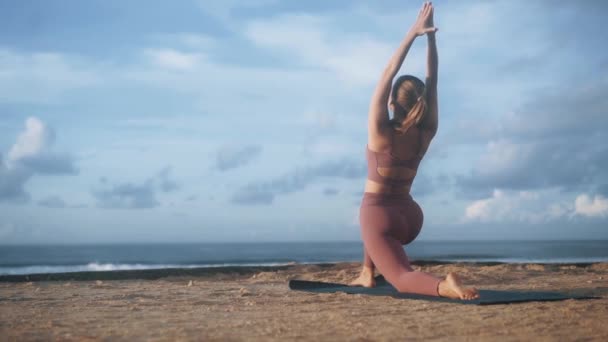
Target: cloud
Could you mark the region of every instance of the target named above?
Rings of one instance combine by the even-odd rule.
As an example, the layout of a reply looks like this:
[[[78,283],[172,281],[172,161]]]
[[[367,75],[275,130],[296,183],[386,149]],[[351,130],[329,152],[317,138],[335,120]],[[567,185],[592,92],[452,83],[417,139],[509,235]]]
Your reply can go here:
[[[606,184],[602,184],[598,186],[597,185],[596,191],[601,195],[605,197],[608,197],[608,183],[604,183]]]
[[[178,190],[180,186],[177,182],[171,179],[171,174],[172,168],[169,166],[167,166],[161,170],[157,175],[160,189],[164,192],[170,192]]]
[[[602,176],[601,168],[606,162],[608,155],[608,150],[604,148],[596,149],[592,147],[585,150],[586,143],[578,141],[573,141],[569,144],[565,141],[554,141],[531,143],[515,143],[505,140],[488,142],[485,151],[469,174],[465,176],[456,176],[457,183],[462,192],[475,193],[483,193],[496,187],[515,190],[538,189],[558,186],[567,189],[580,189],[593,184]]]
[[[26,120],[26,125],[25,129],[18,137],[16,142],[10,149],[8,154],[7,167],[10,168],[24,167],[33,173],[44,174],[70,174],[77,173],[73,159],[69,156],[56,153],[49,149],[54,144],[55,137],[54,132],[38,118],[31,117]]]
[[[507,191],[499,189],[494,189],[491,197],[474,201],[466,207],[463,222],[480,222],[484,223],[493,222],[515,222],[538,223],[547,222],[562,218],[571,217],[573,212],[573,206],[566,202],[556,202],[552,199],[556,196],[555,190],[537,191]]]
[[[576,197],[575,204],[575,212],[580,215],[590,217],[604,217],[608,216],[608,198],[600,195],[595,195],[592,199],[588,194],[583,194]]]
[[[8,156],[10,161],[15,161],[26,157],[30,157],[38,155],[42,152],[53,139],[53,133],[37,118],[29,117],[25,123],[25,130],[18,136],[17,140],[10,150]]]
[[[572,219],[577,216],[588,218],[604,218],[608,216],[608,198],[601,195],[591,196],[585,193],[578,195],[571,201],[560,199],[560,191],[555,189],[535,191],[514,191],[495,189],[490,197],[474,201],[466,207],[463,222],[523,222],[536,224],[546,222],[552,222],[559,219]]]
[[[438,177],[434,179],[432,177],[422,173],[418,173],[415,178],[412,184],[411,191],[412,196],[416,197],[421,197],[428,196],[433,193],[436,189],[436,184],[434,183],[439,183],[440,185],[444,185],[445,181],[442,177]]]
[[[58,196],[50,196],[45,198],[38,201],[37,204],[44,207],[53,208],[65,208],[66,204],[64,200]]]
[[[177,45],[183,48],[188,48],[197,51],[202,51],[214,48],[219,43],[217,39],[210,35],[203,34],[199,32],[194,33],[192,32],[182,32],[178,33],[174,33],[158,34],[154,36],[159,43],[164,44],[170,44]]]
[[[237,204],[271,204],[277,195],[287,194],[302,190],[319,179],[328,178],[335,178],[354,179],[359,178],[363,179],[367,171],[364,162],[348,159],[341,159],[343,160],[324,162],[314,166],[296,169],[289,173],[275,179],[267,181],[251,183],[237,190],[230,200]]]
[[[226,171],[246,165],[255,159],[262,151],[262,147],[258,145],[246,145],[244,146],[224,146],[217,151],[215,167],[221,171]]]
[[[338,137],[335,136],[331,137],[316,137],[318,138],[311,137],[303,147],[303,153],[307,158],[311,158],[315,160],[332,159],[339,158],[345,155],[348,155],[358,151],[363,154],[362,150],[364,149],[364,143],[349,141],[343,138],[341,139]]]
[[[245,30],[246,37],[259,47],[277,50],[296,57],[295,61],[309,68],[319,68],[331,71],[342,81],[347,81],[349,85],[366,85],[376,81],[384,62],[388,59],[394,47],[369,35],[360,32],[349,34],[343,32],[339,34],[331,34],[333,26],[329,18],[317,15],[297,14],[290,13],[262,19],[250,21]]]
[[[328,187],[323,189],[323,195],[328,196],[334,196],[338,194],[339,192],[339,190],[335,188]]]
[[[192,71],[204,57],[204,55],[200,53],[187,53],[171,49],[164,48],[166,49],[148,49],[143,52],[151,59],[154,64],[163,68],[180,71]]]
[[[327,130],[331,129],[336,128],[338,116],[334,114],[333,115],[325,111],[306,111],[302,117],[304,124],[316,130]]]
[[[7,168],[0,155],[0,202],[3,201],[26,202],[30,200],[30,195],[25,191],[24,186],[31,177],[32,176],[31,172],[22,168]]]
[[[491,140],[486,144],[486,148],[469,174],[457,176],[457,182],[463,192],[474,193],[486,193],[494,188],[500,188],[518,190],[560,187],[566,190],[584,191],[597,185],[608,182],[604,171],[608,166],[608,147],[605,143],[608,139],[608,118],[605,114],[608,107],[608,83],[601,81],[579,87],[555,88],[545,93],[540,93],[525,104],[522,108],[501,117],[496,124],[482,125],[487,127],[485,135]],[[485,137],[477,136],[481,140]]]
[[[36,175],[73,175],[78,173],[71,156],[57,153],[51,149],[55,139],[53,131],[39,119],[34,117],[26,119],[24,131],[20,133],[16,141],[9,151],[7,160],[3,161],[0,155],[0,201],[7,200],[18,202],[27,202],[30,198],[29,194],[25,191],[25,185],[30,179]]]
[[[287,68],[273,64],[261,66],[244,60],[238,64],[226,62],[220,55],[225,46],[214,51],[219,56],[208,53],[178,51],[183,54],[200,55],[194,62],[184,65],[184,69],[175,68],[151,59],[149,53],[144,53],[145,58],[140,64],[128,67],[120,74],[123,82],[147,89],[162,89],[173,95],[186,96],[194,101],[195,106],[201,107],[198,112],[212,113],[214,118],[223,115],[238,116],[240,125],[254,125],[258,127],[272,116],[276,121],[278,108],[293,105],[293,99],[297,98],[303,103],[319,99],[319,94],[323,95],[323,89],[330,90],[333,98],[346,92],[335,88],[335,78],[327,72]],[[216,123],[207,116],[203,121],[208,125]],[[238,47],[233,53],[237,55],[244,55]],[[201,57],[208,54],[209,58]]]
[[[605,114],[608,107],[608,99],[605,95],[608,90],[607,80],[601,79],[591,79],[586,83],[573,87],[569,85],[558,85],[544,91],[538,91],[516,111],[505,116],[493,133],[503,136],[508,136],[519,141],[540,139],[554,137],[571,138],[580,138],[595,134],[604,133],[608,127],[608,118]]]
[[[171,167],[169,165],[158,172],[156,176],[139,183],[135,182],[120,182],[111,184],[104,176],[100,180],[101,188],[91,191],[92,195],[97,201],[97,206],[101,208],[110,209],[144,209],[158,207],[161,203],[157,200],[158,190],[165,193],[177,191],[180,188],[177,182],[170,179]]]
[[[267,205],[271,204],[274,200],[276,194],[270,189],[265,189],[260,187],[254,186],[247,186],[239,190],[232,196],[231,201],[233,203],[243,205],[255,205],[260,204]]]
[[[113,185],[106,189],[93,192],[93,196],[97,199],[97,206],[102,208],[111,209],[115,209],[119,208],[124,209],[135,209],[152,208],[158,206],[159,202],[157,201],[154,187],[152,181],[146,181],[140,184],[128,183],[121,183]]]
[[[84,61],[77,57],[53,52],[44,52],[28,53],[0,47],[0,102],[51,102],[68,91],[74,89],[100,85],[102,78],[95,66],[91,67],[91,61]]]
[[[22,158],[19,162],[25,167],[39,174],[54,174],[58,175],[71,174],[77,174],[78,172],[74,164],[74,160],[70,155],[52,154],[43,154],[35,156]]]

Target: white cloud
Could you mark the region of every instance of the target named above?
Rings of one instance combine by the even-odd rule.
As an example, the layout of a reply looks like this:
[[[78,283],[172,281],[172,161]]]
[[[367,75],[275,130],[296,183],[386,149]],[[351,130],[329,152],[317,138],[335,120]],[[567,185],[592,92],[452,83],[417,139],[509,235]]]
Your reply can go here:
[[[159,34],[152,36],[153,40],[157,43],[160,43],[164,45],[171,45],[177,47],[192,49],[203,51],[215,48],[220,42],[214,37],[210,35],[200,33],[184,32],[174,33]]]
[[[192,70],[197,66],[204,57],[201,53],[187,53],[171,49],[148,49],[143,52],[151,59],[151,61],[156,65],[164,68],[187,71]]]
[[[326,69],[334,73],[340,80],[347,81],[346,85],[367,85],[376,81],[380,72],[390,57],[395,44],[388,44],[369,35],[360,33],[337,33],[333,25],[327,17],[302,14],[283,14],[270,19],[250,21],[245,30],[245,35],[254,43],[259,46],[276,50],[295,56],[300,64],[309,67]]]
[[[474,201],[466,207],[462,222],[480,222],[484,223],[493,222],[516,222],[539,223],[550,221],[562,218],[572,217],[573,207],[566,202],[556,200],[557,192],[554,190],[532,191],[507,191],[499,189],[495,189],[491,197]]]
[[[0,102],[19,102],[23,101],[46,102],[51,102],[68,91],[74,89],[99,85],[102,81],[101,73],[97,69],[96,65],[75,56],[52,52],[44,52],[26,53],[0,47]]]
[[[77,173],[73,159],[68,155],[54,153],[50,148],[55,139],[52,132],[40,119],[33,117],[29,117],[25,123],[25,128],[9,151],[6,162],[0,159],[0,201],[5,200],[19,201],[24,202],[29,200],[29,195],[25,190],[25,185],[35,174],[73,174]]]
[[[527,158],[529,154],[528,149],[523,145],[514,144],[505,140],[487,142],[486,151],[479,159],[477,169],[480,174],[489,175],[487,174],[503,173],[520,167]]]
[[[335,137],[323,137],[310,142],[304,147],[306,155],[314,160],[341,158],[355,154],[361,156],[363,155],[364,145],[362,144]]]
[[[592,198],[586,194],[582,194],[577,196],[575,202],[575,212],[580,215],[588,217],[604,217],[608,216],[608,199],[600,195],[596,195]]]
[[[146,57],[142,64],[127,67],[120,73],[123,81],[149,89],[154,88],[164,89],[172,95],[179,94],[191,97],[199,111],[210,115],[205,117],[206,121],[225,115],[238,116],[243,127],[261,124],[264,117],[281,118],[286,117],[292,121],[297,117],[282,115],[285,109],[294,107],[295,102],[303,104],[314,103],[323,103],[328,98],[346,97],[347,90],[339,88],[334,75],[326,71],[316,70],[291,69],[278,66],[256,66],[228,64],[213,58],[205,58],[206,54],[197,52],[188,53],[170,48],[164,49],[145,49],[142,55]]]
[[[50,143],[52,143],[53,137],[52,132],[37,118],[31,117],[26,120],[25,126],[26,124],[25,130],[19,135],[15,144],[13,145],[8,154],[9,160],[8,159],[9,164],[23,158],[33,157],[43,152]]]
[[[503,215],[511,210],[508,208],[504,205],[500,205],[500,202],[505,202],[504,197],[504,193],[499,190],[494,190],[491,198],[483,199],[475,201],[466,207],[465,212],[465,218],[469,220],[487,221],[498,218],[500,216],[505,216]]]

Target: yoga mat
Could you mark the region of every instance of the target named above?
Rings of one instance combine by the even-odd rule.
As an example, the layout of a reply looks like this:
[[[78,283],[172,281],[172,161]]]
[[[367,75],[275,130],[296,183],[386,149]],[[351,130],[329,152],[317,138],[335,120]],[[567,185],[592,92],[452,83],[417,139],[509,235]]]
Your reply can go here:
[[[289,281],[289,288],[293,290],[317,293],[333,293],[342,292],[350,294],[359,294],[381,296],[390,296],[396,298],[423,300],[464,304],[473,305],[485,305],[517,303],[536,301],[554,301],[570,299],[596,299],[600,297],[574,295],[555,292],[539,291],[486,290],[479,290],[480,298],[472,300],[462,300],[431,296],[404,293],[400,293],[381,277],[376,277],[377,286],[373,288],[357,287],[352,287],[345,284],[302,280],[293,280]]]

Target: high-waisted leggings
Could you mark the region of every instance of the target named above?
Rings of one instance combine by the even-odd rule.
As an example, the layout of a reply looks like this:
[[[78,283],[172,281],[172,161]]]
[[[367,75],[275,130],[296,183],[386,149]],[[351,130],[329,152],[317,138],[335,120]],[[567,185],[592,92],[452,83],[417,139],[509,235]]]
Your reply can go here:
[[[438,296],[438,288],[440,279],[429,274],[417,271],[411,267],[403,246],[413,241],[420,232],[423,222],[423,213],[420,207],[409,194],[390,194],[365,192],[363,198],[360,209],[360,217],[361,230],[365,251],[365,265],[370,267],[374,265],[386,280],[400,292],[414,293],[434,296]]]

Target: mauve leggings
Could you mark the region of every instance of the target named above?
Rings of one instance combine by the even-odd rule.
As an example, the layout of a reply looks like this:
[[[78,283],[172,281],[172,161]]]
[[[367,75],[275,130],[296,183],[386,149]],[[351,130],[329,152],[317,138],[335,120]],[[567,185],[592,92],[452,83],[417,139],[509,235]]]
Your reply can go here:
[[[411,267],[406,254],[402,246],[413,241],[420,232],[423,222],[423,213],[420,207],[409,194],[383,194],[365,192],[362,201],[359,215],[363,240],[366,254],[365,261],[366,266],[372,266],[372,262],[385,279],[400,292],[414,293],[434,296],[438,296],[438,286],[441,279],[426,273],[416,271]]]

